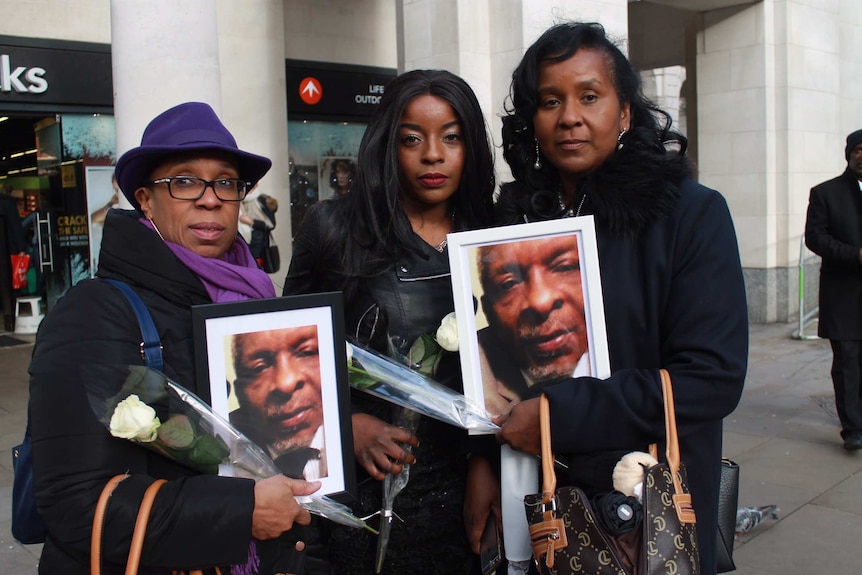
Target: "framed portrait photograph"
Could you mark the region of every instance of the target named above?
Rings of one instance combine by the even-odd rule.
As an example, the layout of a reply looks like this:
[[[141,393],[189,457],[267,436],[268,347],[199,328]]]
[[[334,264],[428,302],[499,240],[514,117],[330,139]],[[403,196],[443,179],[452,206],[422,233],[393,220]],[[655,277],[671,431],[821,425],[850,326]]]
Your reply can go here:
[[[197,375],[197,392],[215,411],[268,453],[282,472],[291,477],[322,481],[322,488],[316,493],[347,502],[356,493],[342,297],[339,292],[269,299],[192,306]]]
[[[563,378],[585,376],[609,378],[610,370],[595,230],[592,215],[572,218],[448,234],[448,244],[465,395],[493,415],[508,412],[512,402],[537,395],[544,384]]]

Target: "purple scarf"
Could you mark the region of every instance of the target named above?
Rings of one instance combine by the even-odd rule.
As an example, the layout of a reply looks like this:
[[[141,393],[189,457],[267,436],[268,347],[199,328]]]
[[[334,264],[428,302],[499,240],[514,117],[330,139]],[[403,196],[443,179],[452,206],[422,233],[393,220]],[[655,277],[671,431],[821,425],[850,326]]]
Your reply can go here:
[[[272,282],[267,274],[258,267],[246,243],[237,237],[222,259],[203,257],[180,245],[165,240],[165,243],[177,257],[183,263],[199,278],[214,303],[242,301],[252,299],[274,298],[276,295]],[[152,223],[141,217],[140,222],[154,231],[156,231]]]

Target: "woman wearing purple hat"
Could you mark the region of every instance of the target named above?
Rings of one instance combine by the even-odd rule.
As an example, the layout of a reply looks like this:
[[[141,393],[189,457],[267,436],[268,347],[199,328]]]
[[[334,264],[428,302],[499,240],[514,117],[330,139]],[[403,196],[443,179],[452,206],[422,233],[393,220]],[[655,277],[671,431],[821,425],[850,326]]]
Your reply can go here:
[[[260,540],[260,573],[297,572],[304,558],[294,523],[307,524],[310,518],[292,496],[310,494],[320,485],[279,476],[261,481],[198,474],[132,442],[112,437],[92,412],[79,368],[100,363],[142,365],[139,322],[125,298],[109,281],[86,280],[73,287],[48,314],[39,330],[30,367],[31,423],[36,501],[49,530],[39,563],[39,574],[83,574],[89,572],[90,540],[95,504],[107,481],[117,473],[130,475],[114,491],[105,514],[102,561],[106,572],[119,572],[127,557],[135,517],[145,489],[157,479],[167,479],[153,505],[142,554],[140,573],[167,575],[171,570],[234,565],[234,571],[248,570],[251,540]],[[185,386],[195,381],[191,305],[274,297],[274,288],[268,276],[258,268],[245,242],[236,236],[240,201],[271,167],[271,160],[241,150],[208,104],[183,103],[157,116],[146,128],[140,146],[125,153],[115,167],[120,189],[136,210],[111,210],[106,219],[97,277],[124,281],[140,296],[152,316],[162,342],[165,374]],[[277,545],[265,542],[283,535]]]

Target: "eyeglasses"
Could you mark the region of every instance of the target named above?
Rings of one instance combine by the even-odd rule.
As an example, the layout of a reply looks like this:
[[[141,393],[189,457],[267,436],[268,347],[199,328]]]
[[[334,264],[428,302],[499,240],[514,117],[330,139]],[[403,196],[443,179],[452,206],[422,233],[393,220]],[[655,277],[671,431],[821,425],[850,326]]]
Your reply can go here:
[[[202,197],[206,191],[207,187],[211,187],[219,200],[229,202],[234,202],[243,200],[251,186],[251,182],[230,178],[224,178],[210,181],[195,177],[185,176],[163,178],[151,181],[148,185],[166,184],[171,197],[180,200],[196,201]]]

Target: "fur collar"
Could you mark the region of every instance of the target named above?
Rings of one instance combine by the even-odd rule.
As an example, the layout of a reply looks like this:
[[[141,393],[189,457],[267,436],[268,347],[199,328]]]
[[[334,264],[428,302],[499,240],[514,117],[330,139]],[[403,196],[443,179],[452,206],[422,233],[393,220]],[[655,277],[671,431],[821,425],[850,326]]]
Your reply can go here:
[[[600,170],[584,178],[581,183],[576,204],[584,202],[579,215],[593,214],[598,225],[605,227],[618,236],[637,237],[653,222],[666,216],[676,204],[681,183],[692,175],[690,164],[684,156],[668,153],[657,154],[653,151],[639,151],[630,145],[612,155]],[[502,185],[497,205],[497,223],[502,224],[523,223],[527,221],[539,221],[564,217],[565,211],[560,204],[559,185],[552,190],[533,190],[523,183],[513,182]]]

